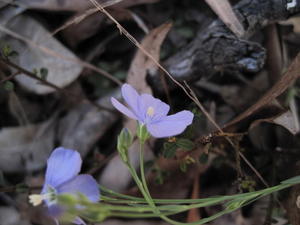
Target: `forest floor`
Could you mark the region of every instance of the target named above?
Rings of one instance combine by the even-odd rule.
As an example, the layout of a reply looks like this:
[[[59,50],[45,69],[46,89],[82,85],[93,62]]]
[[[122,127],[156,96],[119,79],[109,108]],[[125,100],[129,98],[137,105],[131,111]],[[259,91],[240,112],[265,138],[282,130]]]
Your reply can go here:
[[[0,1],[0,225],[50,225],[55,223],[45,214],[45,206],[33,207],[28,201],[28,194],[39,192],[43,183],[47,160],[53,149],[59,146],[77,150],[83,159],[82,173],[89,173],[102,185],[115,191],[134,196],[141,195],[117,153],[117,138],[122,128],[126,127],[134,133],[136,123],[116,111],[110,101],[112,96],[121,100],[120,85],[127,83],[133,86],[138,92],[151,94],[170,105],[171,113],[190,109],[194,114],[193,123],[179,136],[167,138],[151,138],[146,145],[145,162],[147,180],[152,198],[194,199],[243,193],[273,186],[300,173],[299,105],[300,47],[300,21],[295,12],[273,0],[239,0],[231,1],[232,8],[227,1],[164,0],[100,0],[98,7],[94,0],[36,0]],[[298,185],[290,189],[265,197],[231,213],[213,220],[210,224],[219,225],[300,224],[300,190]],[[175,219],[184,222],[193,222],[212,215],[222,210],[222,206],[209,206],[176,215]],[[106,220],[100,224],[118,225],[133,224],[140,225],[167,224],[157,219],[144,219],[132,220],[115,217]],[[135,168],[139,167],[138,147],[134,146],[129,151],[130,160]]]

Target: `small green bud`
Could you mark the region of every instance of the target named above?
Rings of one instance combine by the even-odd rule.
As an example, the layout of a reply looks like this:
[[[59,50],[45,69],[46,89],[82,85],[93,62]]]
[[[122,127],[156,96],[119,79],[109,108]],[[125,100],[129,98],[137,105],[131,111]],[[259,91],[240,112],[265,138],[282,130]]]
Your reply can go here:
[[[69,194],[59,194],[61,195],[57,195],[57,199],[59,204],[70,207],[74,207],[77,203],[78,201],[76,197],[76,196]]]
[[[18,52],[17,52],[12,49],[10,45],[4,45],[2,48],[2,55],[7,58],[9,57],[13,57],[18,56]]]
[[[37,77],[39,74],[39,72],[37,68],[33,68],[32,73],[36,75]]]
[[[90,221],[97,222],[102,222],[111,215],[111,213],[108,209],[102,208],[98,208],[95,210],[89,210],[89,208],[86,209],[88,210],[86,210],[84,215],[88,218],[89,218]]]
[[[12,51],[11,46],[9,45],[4,45],[2,49],[2,52],[5,57],[9,57]]]
[[[40,71],[40,78],[44,80],[46,80],[48,75],[48,69],[46,68],[41,68]]]
[[[133,137],[131,133],[127,128],[123,128],[121,132],[118,137],[118,139],[117,148],[120,155],[120,156],[124,162],[127,162],[128,160],[128,150],[130,146],[131,146],[133,141]]]
[[[138,123],[137,132],[137,136],[143,144],[144,143],[145,143],[147,139],[151,138],[150,137],[150,133],[147,130],[146,126],[143,124]]]
[[[7,82],[4,82],[3,86],[6,91],[13,91],[15,87],[14,83],[10,81],[5,81]]]

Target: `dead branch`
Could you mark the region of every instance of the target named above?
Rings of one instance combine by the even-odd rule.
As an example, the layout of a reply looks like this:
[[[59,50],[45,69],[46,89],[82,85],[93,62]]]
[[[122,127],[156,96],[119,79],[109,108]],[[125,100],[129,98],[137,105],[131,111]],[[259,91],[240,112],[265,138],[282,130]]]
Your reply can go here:
[[[241,72],[250,72],[254,73],[260,71],[264,66],[266,55],[266,51],[260,44],[247,40],[256,32],[266,25],[279,21],[285,20],[300,11],[300,5],[299,1],[281,0],[241,0],[234,8],[235,13],[241,22],[245,30],[245,35],[241,38],[236,37],[227,27],[224,23],[219,20],[215,20],[207,27],[203,30],[200,30],[192,42],[182,48],[183,49],[169,58],[165,63],[165,67],[172,75],[176,79],[180,81],[185,80],[189,81],[193,80],[197,80],[203,77],[209,77],[219,72],[228,72],[232,73]],[[153,86],[160,87],[160,79],[158,74],[154,74],[152,77]]]

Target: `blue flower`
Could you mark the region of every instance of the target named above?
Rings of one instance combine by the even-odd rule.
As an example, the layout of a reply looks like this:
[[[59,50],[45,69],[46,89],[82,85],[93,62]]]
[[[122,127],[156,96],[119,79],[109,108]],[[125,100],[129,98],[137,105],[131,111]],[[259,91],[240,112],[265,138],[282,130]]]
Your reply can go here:
[[[57,218],[62,215],[64,210],[61,206],[57,204],[57,195],[64,194],[72,194],[77,196],[78,193],[82,194],[88,198],[91,202],[95,202],[99,201],[100,197],[100,193],[98,185],[94,178],[92,176],[85,174],[78,175],[81,169],[82,161],[79,153],[76,151],[59,147],[54,150],[49,158],[47,162],[47,168],[46,172],[45,181],[41,194],[37,195],[35,194],[29,196],[30,202],[35,206],[40,204],[44,202],[48,208],[49,215],[57,221]],[[76,224],[85,224],[83,220],[78,217],[73,221]]]
[[[167,115],[170,109],[169,105],[156,98],[149,94],[143,94],[139,95],[135,89],[129,84],[124,84],[122,87],[122,95],[129,108],[120,103],[119,101],[112,97],[111,101],[114,107],[127,116],[133,119],[138,120],[141,124],[145,125],[150,134],[155,137],[159,138],[173,136],[177,135],[183,132],[187,126],[191,124],[194,116],[192,112],[185,110],[177,113],[173,115]]]

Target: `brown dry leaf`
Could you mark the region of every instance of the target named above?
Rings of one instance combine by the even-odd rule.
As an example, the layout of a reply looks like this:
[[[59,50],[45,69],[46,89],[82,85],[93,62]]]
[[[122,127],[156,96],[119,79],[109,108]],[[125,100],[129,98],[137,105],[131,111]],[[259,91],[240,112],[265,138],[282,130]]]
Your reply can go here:
[[[104,14],[96,13],[94,12],[96,12],[93,8],[93,14],[92,14],[88,16],[84,19],[79,19],[82,17],[87,14],[85,13],[80,12],[77,13],[67,21],[64,24],[64,25],[56,29],[53,33],[54,34],[60,31],[63,38],[66,42],[69,45],[74,48],[76,46],[82,41],[85,40],[93,35],[100,30],[106,18]]]
[[[153,60],[148,58],[141,50],[138,50],[132,62],[128,73],[127,82],[137,89],[138,92],[151,93],[150,87],[146,84],[146,76],[148,71],[152,71],[157,69],[157,65],[153,61]],[[170,29],[173,24],[167,23],[156,28],[149,33],[144,39],[141,44],[143,48],[147,51],[159,62],[160,49],[161,45]]]
[[[285,25],[293,25],[294,28],[293,31],[298,34],[300,33],[300,17],[298,16],[294,17],[293,17],[285,21],[281,21],[280,24]]]
[[[300,53],[299,53],[291,64],[286,72],[276,84],[264,95],[253,105],[249,108],[243,113],[230,122],[224,126],[224,129],[227,129],[232,126],[246,119],[253,114],[259,110],[271,104],[280,95],[289,87],[295,82],[300,75],[299,71],[300,65]]]
[[[234,11],[233,10],[231,5],[229,1],[227,0],[221,0],[223,1],[217,0],[205,0],[207,3],[212,9],[220,18],[224,23],[233,33],[239,37],[241,37],[244,35],[245,31],[241,23],[238,19]]]
[[[299,131],[299,130],[296,125],[294,116],[293,115],[291,111],[288,111],[284,113],[274,117],[265,119],[261,119],[254,121],[251,125],[249,129],[251,129],[264,122],[269,123],[276,124],[281,126],[288,130],[288,131],[294,135],[296,135]]]
[[[82,11],[92,7],[92,5],[89,1],[85,0],[41,0],[37,1],[29,0],[19,0],[19,4],[25,5],[28,8],[42,9],[60,11]],[[115,4],[123,0],[98,0],[99,4],[103,5],[103,7],[106,7]]]
[[[161,0],[125,0],[127,1],[123,1],[117,4],[115,7],[127,8],[130,7],[137,5],[144,4],[148,4],[155,3]]]
[[[63,25],[59,27],[52,33],[53,35],[63,30],[62,34],[67,41],[69,45],[74,47],[77,43],[90,37],[99,31],[104,22],[107,17],[104,14],[100,13],[98,8],[92,8],[85,11],[80,11],[66,21]],[[118,21],[125,19],[129,19],[132,17],[131,12],[125,10],[125,8],[140,4],[147,3],[153,3],[159,0],[147,0],[139,1],[135,0],[131,1],[126,1],[119,1],[119,3],[108,8],[109,13]],[[109,1],[106,5],[102,3],[102,7],[108,6]]]
[[[127,79],[127,83],[131,84],[139,93],[147,93],[151,94],[152,92],[151,88],[148,85],[146,81],[147,72],[152,71],[157,69],[157,65],[140,50],[138,50],[131,64],[128,74]],[[166,23],[154,29],[142,40],[141,45],[144,49],[150,53],[157,61],[159,61],[160,51],[160,47],[164,40],[172,25],[170,23]],[[135,130],[135,121],[129,120],[124,126],[133,131]]]
[[[65,23],[60,27],[56,29],[53,33],[54,34],[60,31],[64,39],[70,46],[75,47],[80,42],[89,38],[98,32],[105,25],[106,21],[106,15],[99,13],[97,8],[93,8],[85,12],[79,12],[72,17]],[[130,13],[123,8],[111,8],[107,10],[116,20],[121,21],[131,19]]]
[[[200,193],[199,193],[200,188],[199,181],[200,176],[198,172],[196,171],[194,180],[192,194],[191,199],[199,199],[200,197]],[[189,210],[187,217],[187,222],[195,222],[200,220],[201,218],[198,207],[193,209]]]
[[[271,24],[266,28],[267,38],[268,39],[266,43],[267,53],[267,57],[268,77],[272,84],[275,84],[280,78],[282,73],[284,62],[281,45],[280,38],[278,31],[278,30],[275,24]]]
[[[57,11],[83,11],[89,8],[92,8],[93,5],[87,0],[41,0],[37,1],[29,0],[19,0],[19,4],[25,5],[25,6],[29,8],[42,9]],[[127,0],[123,2],[125,3],[120,4],[121,8],[124,5],[130,6],[140,4],[152,3],[157,1],[159,0]],[[124,0],[97,0],[99,4],[100,4],[104,7],[114,5]]]

